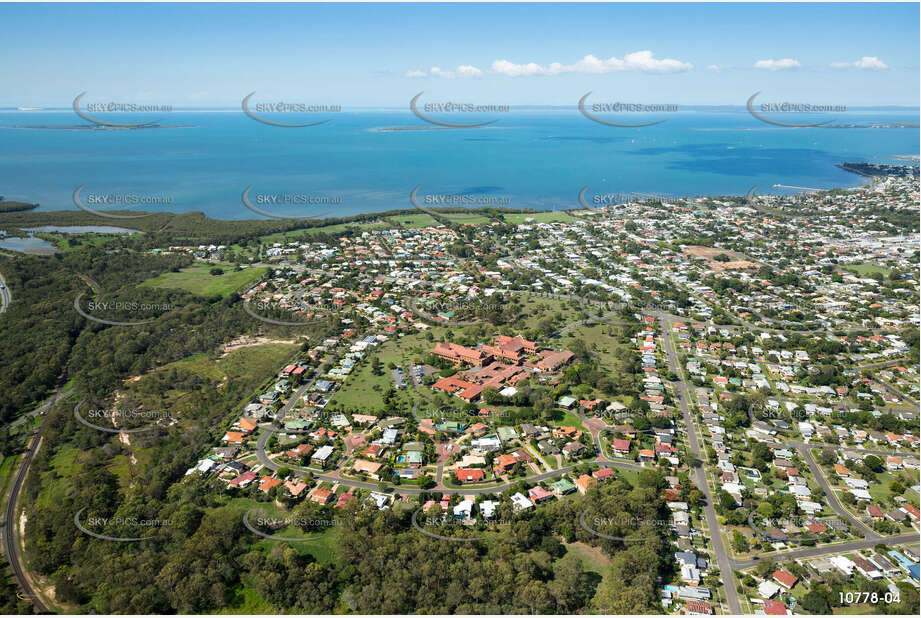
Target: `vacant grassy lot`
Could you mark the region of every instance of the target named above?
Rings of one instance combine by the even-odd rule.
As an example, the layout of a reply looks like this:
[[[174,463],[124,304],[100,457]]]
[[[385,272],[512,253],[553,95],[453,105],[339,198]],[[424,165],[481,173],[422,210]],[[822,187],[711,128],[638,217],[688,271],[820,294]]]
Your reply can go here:
[[[305,532],[296,526],[292,525],[287,527],[276,530],[271,534],[289,538],[309,538],[320,537],[315,540],[306,540],[302,542],[288,542],[287,544],[301,554],[309,554],[322,563],[334,563],[338,561],[337,548],[341,533],[341,527],[333,525],[320,531]],[[283,519],[297,517],[293,512],[279,507],[273,502],[261,502],[245,497],[238,497],[217,508],[228,510],[238,515],[242,518],[246,512],[253,510],[251,517],[265,517]],[[259,540],[258,536],[254,535],[255,545],[264,551],[271,551],[280,541],[265,539]]]
[[[862,264],[846,265],[841,267],[860,276],[868,276],[874,273],[879,273],[887,277],[891,269],[888,268],[879,264],[869,263]]]
[[[344,224],[338,224],[278,233],[259,237],[259,241],[263,243],[277,243],[294,242],[309,238],[309,236],[321,233],[328,234],[338,234],[350,229],[356,229],[362,231],[366,231],[386,229],[394,226],[384,219],[365,222],[356,222]]]
[[[572,223],[579,220],[573,217],[567,212],[561,212],[552,211],[548,212],[513,214],[503,215],[506,222],[517,224],[525,223],[525,219],[533,219],[539,223],[559,222],[568,223]]]
[[[216,614],[262,615],[281,613],[279,609],[266,601],[254,588],[247,586],[242,586],[233,591],[227,607],[220,611],[214,612]]]
[[[391,362],[402,367],[408,385],[410,378],[408,364],[415,359],[424,360],[433,345],[422,333],[413,333],[400,338],[394,338],[374,348],[370,354],[378,357],[384,367],[382,375],[374,375],[371,367],[370,356],[362,360],[359,366],[354,369],[340,390],[336,392],[331,401],[349,408],[372,411],[383,406],[383,394],[393,382],[391,371],[388,366]],[[429,329],[433,334],[434,341],[438,341],[445,331],[443,327]],[[399,392],[399,399],[409,401],[411,397],[406,388]],[[423,387],[431,395],[430,389]]]
[[[399,215],[387,218],[386,220],[400,226],[411,229],[415,229],[436,226],[440,225],[438,221],[430,215],[422,213],[414,214]]]
[[[582,561],[583,567],[587,570],[603,576],[606,574],[611,563],[611,559],[602,552],[600,548],[592,546],[582,542],[574,542],[572,543],[564,543],[567,553],[575,554]]]
[[[3,457],[0,461],[0,497],[0,504],[5,504],[7,494],[7,490],[11,481],[19,460],[19,456],[17,455]]]
[[[74,234],[40,233],[35,235],[50,242],[63,252],[68,252],[75,251],[88,246],[98,246],[105,242],[123,236],[119,234],[90,233],[86,234]]]
[[[179,375],[192,374],[219,385],[219,389],[230,388],[232,400],[229,404],[228,414],[238,413],[240,408],[259,392],[266,381],[277,373],[292,358],[298,346],[292,344],[274,343],[238,349],[216,361],[210,354],[197,354],[166,365],[138,380],[126,384],[123,394],[149,410],[167,410],[182,418],[188,409],[194,409],[194,399],[197,393],[177,388],[165,391],[156,383],[165,372],[178,371]],[[142,451],[137,451],[137,457],[142,460]],[[148,386],[148,381],[152,382],[156,386]]]
[[[194,294],[207,297],[218,295],[224,297],[243,288],[261,277],[267,270],[262,268],[250,268],[239,271],[234,271],[235,265],[218,263],[213,266],[203,263],[196,263],[177,272],[169,272],[147,280],[142,283],[140,287],[168,288],[185,290]],[[211,268],[219,267],[224,269],[224,275],[210,275]]]

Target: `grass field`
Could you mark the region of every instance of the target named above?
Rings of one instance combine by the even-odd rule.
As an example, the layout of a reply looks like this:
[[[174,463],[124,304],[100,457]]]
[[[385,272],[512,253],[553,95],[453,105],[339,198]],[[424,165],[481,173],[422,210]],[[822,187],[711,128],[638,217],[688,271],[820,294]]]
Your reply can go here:
[[[18,456],[1,456],[0,465],[0,504],[5,505],[8,489],[20,457]]]
[[[213,266],[203,263],[196,263],[177,272],[169,272],[147,280],[142,283],[140,287],[146,287],[180,289],[202,296],[209,297],[217,295],[225,297],[233,292],[238,291],[259,278],[267,271],[262,268],[250,268],[239,271],[234,271],[235,265],[218,263]],[[210,270],[216,266],[224,269],[224,275],[211,275]]]
[[[72,478],[74,477],[76,471],[82,467],[79,459],[82,451],[70,444],[61,448],[50,462],[52,470],[41,474],[41,490],[38,495],[36,501],[42,508],[52,509],[63,502]]]
[[[268,343],[260,345],[237,349],[226,356],[216,361],[208,354],[197,354],[169,364],[164,367],[177,367],[204,377],[223,378],[235,379],[255,375],[263,375],[274,374],[276,369],[280,369],[282,364],[286,362],[296,350],[298,346],[294,344],[280,343]]]
[[[233,591],[232,596],[229,600],[229,606],[213,614],[264,615],[281,613],[280,611],[271,604],[266,601],[255,589],[248,586],[243,586]]]
[[[414,229],[437,226],[441,224],[433,217],[424,213],[410,214],[388,217],[386,220],[400,226],[410,229]]]
[[[212,354],[196,354],[163,366],[153,373],[144,375],[140,380],[125,383],[124,395],[148,410],[165,410],[181,421],[195,422],[195,418],[185,418],[190,403],[198,393],[176,388],[162,391],[159,386],[148,389],[147,380],[156,381],[165,372],[176,371],[180,374],[191,374],[200,377],[221,389],[231,387],[232,399],[226,403],[228,417],[238,414],[241,407],[260,391],[266,382],[273,379],[279,369],[290,361],[297,349],[295,344],[272,343],[239,349],[216,361]],[[147,450],[135,448],[133,452],[142,466],[147,463]],[[126,474],[126,470],[117,464],[112,470],[120,475]],[[242,390],[236,391],[240,384]]]
[[[574,427],[585,432],[585,429],[580,419],[571,412],[559,410],[556,412],[561,413],[560,420],[554,420],[553,424],[560,426]]]
[[[383,394],[393,382],[391,372],[387,367],[390,362],[403,367],[407,381],[411,379],[408,373],[408,364],[416,358],[424,358],[432,345],[421,333],[415,333],[399,338],[394,338],[374,348],[371,354],[376,355],[384,366],[382,375],[373,375],[370,360],[366,358],[352,372],[340,390],[336,392],[331,401],[355,409],[373,410],[383,405]],[[399,392],[399,399],[408,402],[412,396],[410,389],[404,389]],[[437,327],[430,330],[436,342],[444,332],[444,328]]]
[[[387,229],[392,226],[386,220],[382,219],[365,222],[329,225],[327,226],[277,233],[260,237],[258,240],[263,243],[276,243],[295,242],[303,239],[308,236],[321,233],[326,234],[337,234],[346,231],[346,229],[357,229],[361,231],[370,231],[374,230]]]
[[[340,527],[332,526],[324,529],[320,532],[305,532],[293,525],[274,531],[275,535],[291,538],[304,538],[321,537],[316,540],[286,543],[300,554],[309,554],[322,563],[334,563],[338,561],[337,548],[341,533]],[[267,517],[276,517],[280,519],[293,516],[291,512],[281,508],[270,502],[260,502],[244,497],[238,497],[217,508],[230,511],[238,515],[242,518],[246,512],[256,508]],[[255,546],[265,551],[269,551],[281,541],[267,539],[255,541]],[[260,538],[253,534],[254,539]]]
[[[567,553],[573,553],[582,560],[583,567],[587,570],[603,576],[608,571],[607,567],[611,565],[611,559],[604,555],[600,549],[582,542],[564,543]]]
[[[863,264],[857,264],[843,265],[842,268],[855,273],[861,276],[867,276],[876,273],[880,273],[887,277],[891,269],[882,265],[870,263],[865,263]]]
[[[565,212],[560,212],[552,211],[550,212],[511,214],[505,214],[504,218],[506,222],[517,224],[525,223],[525,220],[533,218],[535,222],[542,223],[556,222],[573,223],[579,220]]]
[[[121,234],[88,233],[89,234],[68,234],[66,238],[63,234],[47,233],[40,233],[35,235],[50,242],[63,252],[70,252],[78,250],[85,247],[93,247],[98,246],[109,240],[121,237]],[[69,243],[68,238],[74,239],[74,244]]]

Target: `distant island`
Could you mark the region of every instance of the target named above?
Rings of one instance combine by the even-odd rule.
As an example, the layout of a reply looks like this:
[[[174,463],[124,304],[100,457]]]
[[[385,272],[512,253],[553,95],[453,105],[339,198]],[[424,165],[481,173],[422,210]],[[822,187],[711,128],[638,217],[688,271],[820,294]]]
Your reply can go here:
[[[29,203],[14,201],[5,201],[3,196],[0,196],[0,213],[18,212],[34,210],[39,207],[39,203]]]
[[[862,162],[847,162],[836,165],[841,169],[867,177],[884,176],[909,177],[919,178],[919,167],[915,165],[898,165],[878,164]]]

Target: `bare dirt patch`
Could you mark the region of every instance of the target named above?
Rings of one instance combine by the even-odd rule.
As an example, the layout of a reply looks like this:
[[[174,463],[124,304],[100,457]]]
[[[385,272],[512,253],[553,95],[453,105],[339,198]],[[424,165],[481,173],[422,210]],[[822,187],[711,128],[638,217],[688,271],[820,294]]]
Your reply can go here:
[[[704,259],[707,263],[709,269],[715,271],[749,269],[755,269],[759,268],[759,263],[750,260],[743,254],[726,249],[693,245],[689,245],[682,249],[683,253],[692,257]],[[730,258],[730,261],[723,262],[713,259],[720,255],[724,255]]]
[[[263,336],[255,337],[247,335],[242,335],[225,345],[222,350],[219,358],[224,358],[232,352],[242,348],[259,346],[267,344],[296,344],[300,341],[296,339],[289,340],[271,339]]]

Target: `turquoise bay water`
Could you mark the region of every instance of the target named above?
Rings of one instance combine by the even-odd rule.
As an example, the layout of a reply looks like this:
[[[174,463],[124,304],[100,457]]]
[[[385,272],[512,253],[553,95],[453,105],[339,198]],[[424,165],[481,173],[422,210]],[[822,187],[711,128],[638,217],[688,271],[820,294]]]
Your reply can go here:
[[[664,114],[665,124],[639,128],[614,128],[591,122],[574,110],[514,111],[501,115],[498,123],[481,129],[380,131],[391,126],[425,126],[407,110],[330,113],[330,123],[310,128],[278,128],[257,122],[238,112],[172,112],[159,119],[165,124],[188,127],[117,131],[12,128],[25,125],[77,125],[85,123],[69,111],[0,112],[0,194],[10,199],[41,203],[39,211],[74,209],[73,192],[83,184],[83,204],[93,194],[130,194],[165,197],[168,202],[132,207],[152,211],[200,211],[221,220],[261,218],[241,203],[241,192],[253,185],[252,195],[285,193],[330,198],[337,204],[263,208],[282,214],[315,212],[338,216],[410,207],[409,193],[421,184],[420,193],[469,193],[506,198],[509,206],[548,209],[576,208],[578,192],[587,184],[592,194],[637,192],[682,195],[743,194],[756,184],[760,193],[781,193],[773,184],[818,188],[858,186],[865,179],[834,167],[845,160],[896,164],[895,155],[918,154],[918,128],[800,129],[781,128],[759,122],[742,110],[692,111]],[[918,122],[917,111],[853,111],[835,115],[835,123]]]

